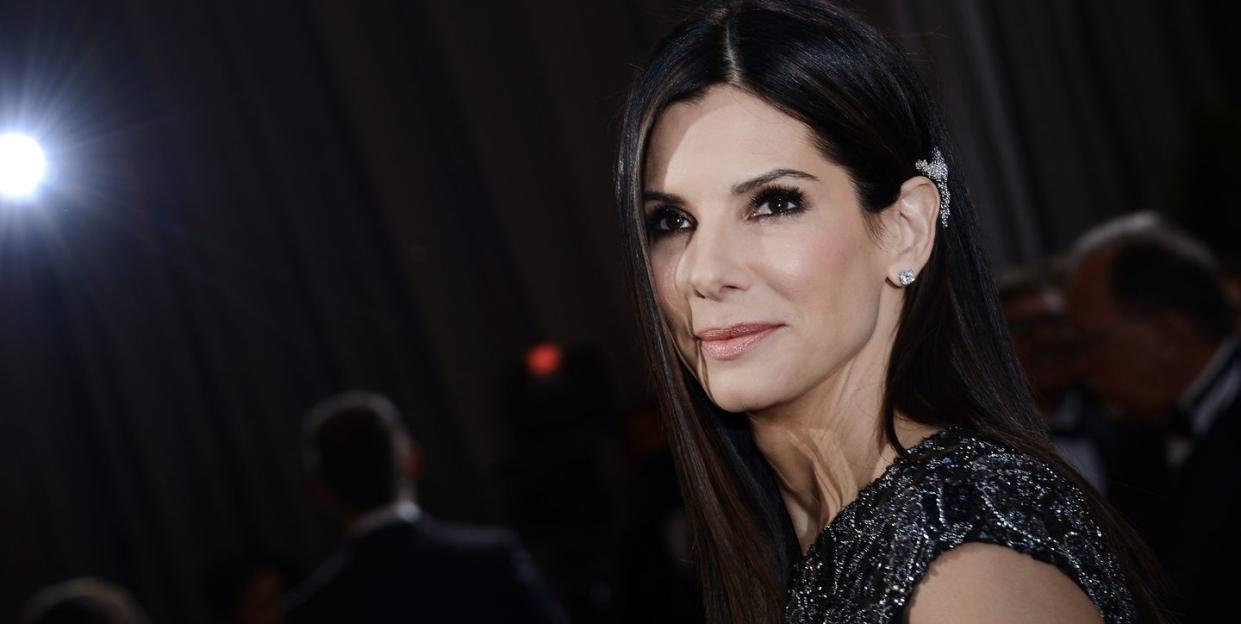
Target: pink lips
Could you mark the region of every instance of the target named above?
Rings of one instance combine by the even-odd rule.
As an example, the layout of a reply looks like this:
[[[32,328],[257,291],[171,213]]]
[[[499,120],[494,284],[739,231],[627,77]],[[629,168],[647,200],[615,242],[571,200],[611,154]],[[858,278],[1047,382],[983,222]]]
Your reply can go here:
[[[723,328],[714,328],[701,331],[697,335],[701,342],[702,350],[708,357],[718,360],[732,360],[738,358],[756,346],[765,338],[781,326],[777,324],[765,323],[743,323]]]

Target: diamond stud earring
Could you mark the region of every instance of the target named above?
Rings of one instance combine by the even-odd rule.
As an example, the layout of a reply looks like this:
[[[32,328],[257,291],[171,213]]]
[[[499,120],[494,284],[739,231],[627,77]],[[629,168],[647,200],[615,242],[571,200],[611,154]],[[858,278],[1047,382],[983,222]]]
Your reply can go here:
[[[914,272],[911,270],[908,269],[900,271],[898,275],[899,286],[904,287],[908,286],[914,282],[916,278]]]

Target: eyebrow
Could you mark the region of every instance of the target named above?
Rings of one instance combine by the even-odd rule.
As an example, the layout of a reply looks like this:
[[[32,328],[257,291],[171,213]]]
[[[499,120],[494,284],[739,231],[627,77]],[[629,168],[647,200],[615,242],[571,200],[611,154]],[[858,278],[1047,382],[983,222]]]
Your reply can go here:
[[[658,201],[670,204],[682,205],[685,203],[683,199],[677,195],[665,193],[657,191],[648,190],[644,190],[643,195],[643,202]]]
[[[756,188],[780,178],[789,177],[818,181],[817,176],[795,169],[779,168],[736,184],[732,187],[732,195],[741,195],[751,191]],[[644,190],[643,195],[643,201],[659,201],[672,204],[685,204],[684,200],[677,195],[650,190]]]
[[[782,168],[773,170],[761,175],[739,183],[733,186],[732,191],[733,195],[739,195],[744,194],[756,188],[780,178],[785,177],[790,177],[814,180],[818,181],[818,178],[808,173],[799,170]]]

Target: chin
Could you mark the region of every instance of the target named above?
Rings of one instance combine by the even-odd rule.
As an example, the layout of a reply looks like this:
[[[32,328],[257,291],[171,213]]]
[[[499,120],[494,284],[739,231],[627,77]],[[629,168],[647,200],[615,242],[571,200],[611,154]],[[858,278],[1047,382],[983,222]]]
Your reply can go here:
[[[708,395],[717,406],[728,412],[740,413],[761,410],[782,402],[782,395],[772,380],[750,375],[737,379],[729,379],[730,375],[721,375],[717,372],[715,381],[708,390]]]

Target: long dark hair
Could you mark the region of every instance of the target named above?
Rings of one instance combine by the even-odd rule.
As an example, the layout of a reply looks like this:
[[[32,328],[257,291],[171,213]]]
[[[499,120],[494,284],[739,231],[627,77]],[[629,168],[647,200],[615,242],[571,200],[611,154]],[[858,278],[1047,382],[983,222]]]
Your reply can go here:
[[[769,468],[756,460],[746,421],[713,405],[699,384],[689,382],[652,290],[642,205],[643,166],[649,134],[658,117],[671,104],[700,97],[709,86],[723,84],[741,88],[809,126],[826,158],[848,170],[863,209],[873,214],[896,202],[902,182],[919,174],[914,163],[940,149],[952,172],[959,171],[942,117],[912,66],[888,41],[858,18],[828,3],[805,0],[737,0],[707,4],[666,38],[632,84],[624,112],[615,177],[634,284],[635,302],[647,332],[647,350],[655,375],[694,538],[695,556],[708,622],[777,622],[782,618],[787,571],[792,562],[779,498],[772,496]],[[1146,621],[1163,621],[1146,581],[1156,569],[1137,536],[1051,447],[1043,419],[1036,413],[1002,320],[986,256],[977,243],[976,215],[959,175],[950,175],[951,225],[939,229],[927,264],[906,292],[887,373],[882,415],[886,439],[903,454],[893,426],[896,411],[925,424],[960,426],[1047,461],[1078,484],[1086,494],[1112,546],[1125,563],[1134,597]]]

